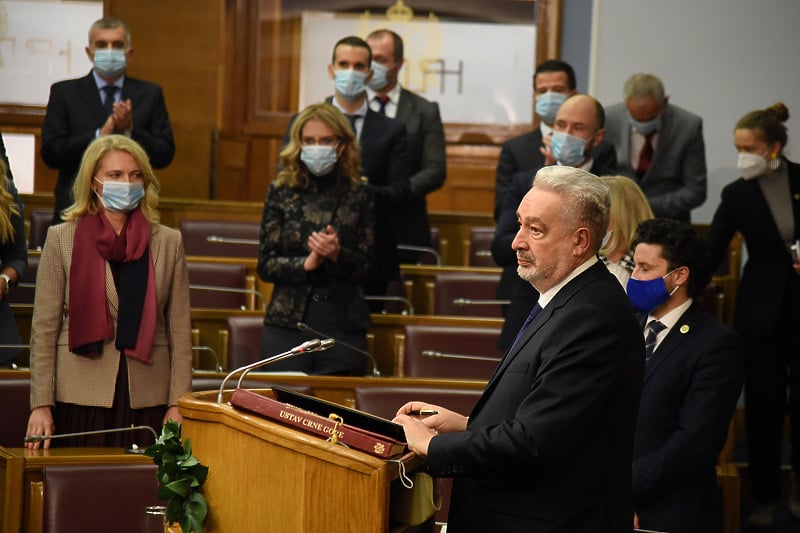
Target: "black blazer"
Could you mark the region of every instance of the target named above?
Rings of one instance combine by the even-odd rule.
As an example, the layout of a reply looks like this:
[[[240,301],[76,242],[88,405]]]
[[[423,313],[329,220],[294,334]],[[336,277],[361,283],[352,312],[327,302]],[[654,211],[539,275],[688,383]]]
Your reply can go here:
[[[800,306],[800,278],[792,268],[792,256],[780,236],[765,198],[759,185],[758,179],[746,180],[741,178],[726,186],[722,192],[722,199],[714,215],[707,237],[714,265],[718,265],[726,253],[731,239],[736,231],[742,234],[748,250],[748,258],[743,271],[737,295],[734,326],[741,333],[757,336],[768,336],[779,322],[779,316],[782,311]],[[800,166],[782,158],[782,163],[788,165],[790,194],[794,218],[794,240],[800,239]]]
[[[26,268],[28,259],[24,223],[24,207],[14,183],[2,136],[0,134],[0,157],[6,165],[8,180],[8,191],[12,196],[19,210],[19,215],[12,215],[11,220],[13,227],[13,240],[5,243],[0,243],[0,270],[7,268],[13,268],[21,278]],[[11,309],[7,298],[3,297],[0,301],[0,344],[21,344],[22,342],[14,315]],[[20,349],[1,349],[0,354],[0,367],[9,365]]]
[[[538,293],[529,283],[518,276],[516,254],[511,245],[519,228],[516,211],[525,194],[529,191],[538,168],[532,170],[515,173],[511,181],[497,224],[491,247],[492,255],[496,263],[503,268],[496,298],[511,300],[505,311],[505,319],[498,342],[498,348],[504,352],[514,339],[538,298]],[[595,161],[590,171],[597,175],[612,174],[612,170]]]
[[[86,77],[58,82],[52,85],[42,130],[41,156],[48,166],[59,170],[55,193],[55,207],[58,212],[71,205],[71,190],[83,153],[107,119],[94,78],[91,71]],[[131,99],[133,112],[131,137],[145,149],[154,168],[165,168],[172,160],[175,149],[171,127],[161,87],[156,84],[125,76],[121,96],[122,100]]]
[[[539,150],[543,146],[541,128],[536,128],[535,130],[513,138],[502,144],[496,172],[494,219],[498,221],[503,204],[503,200],[506,192],[511,186],[512,178],[515,173],[524,171],[537,170],[544,165],[544,157]],[[616,153],[613,145],[604,139],[598,146],[593,149],[592,154],[597,164],[603,168],[616,169]]]
[[[696,300],[666,336],[646,365],[634,445],[633,476],[634,505],[643,529],[691,533],[707,533],[721,530],[721,508],[715,468],[717,457],[723,447],[744,379],[743,354],[739,336],[703,310]]]
[[[632,520],[631,467],[634,428],[641,389],[644,355],[643,335],[628,299],[619,283],[599,261],[565,285],[531,324],[518,343],[506,353],[471,414],[467,431],[435,435],[429,445],[428,465],[434,476],[455,477],[447,529],[457,533],[467,531],[519,531],[589,533],[630,533]]]
[[[446,177],[445,143],[443,127],[438,106],[435,102],[431,102],[405,89],[401,89],[397,112],[395,119],[405,124],[408,144],[410,176],[409,180],[410,192],[399,209],[398,215],[393,220],[393,226],[398,244],[431,247],[430,227],[427,214],[426,195],[442,187]],[[401,250],[400,254],[401,262],[415,262],[418,253],[404,254]]]

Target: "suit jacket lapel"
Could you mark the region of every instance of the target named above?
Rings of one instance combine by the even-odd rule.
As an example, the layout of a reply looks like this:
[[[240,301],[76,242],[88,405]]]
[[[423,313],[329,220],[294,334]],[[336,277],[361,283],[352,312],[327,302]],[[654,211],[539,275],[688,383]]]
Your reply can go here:
[[[646,363],[644,380],[645,384],[655,372],[657,368],[674,355],[693,327],[699,313],[704,312],[696,300],[680,318],[673,328],[672,327],[664,339],[658,346],[649,362]]]
[[[654,169],[658,169],[664,156],[663,154],[667,151],[668,145],[672,138],[673,116],[671,107],[667,104],[663,112],[660,129],[658,133],[658,143],[654,150],[650,165],[647,171],[640,181],[645,181],[649,179]]]
[[[401,91],[397,107],[397,111],[394,119],[406,122],[409,116],[411,115],[413,106],[411,98],[406,95],[406,90],[401,88]]]
[[[99,128],[103,125],[107,119],[99,91],[95,82],[92,72],[89,75],[81,79],[80,88],[80,92],[78,96],[83,102],[84,109],[89,109]]]

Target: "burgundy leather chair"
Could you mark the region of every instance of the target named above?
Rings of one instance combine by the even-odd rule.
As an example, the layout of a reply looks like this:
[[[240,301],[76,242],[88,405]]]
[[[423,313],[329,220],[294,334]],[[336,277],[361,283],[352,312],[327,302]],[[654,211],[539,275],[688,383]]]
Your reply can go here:
[[[254,222],[224,221],[215,220],[184,220],[179,224],[184,243],[185,255],[194,256],[239,257],[254,258],[258,257],[260,223]]]
[[[450,272],[437,274],[434,278],[432,294],[434,314],[439,315],[470,316],[493,317],[499,318],[503,317],[502,308],[502,302],[496,298],[500,277],[499,273]]]
[[[29,227],[28,250],[42,250],[46,238],[48,229],[52,223],[53,219],[53,209],[31,209],[29,217]]]
[[[468,255],[466,263],[468,266],[487,267],[498,267],[491,254],[491,245],[495,231],[495,227],[472,227],[470,231],[470,237],[468,243]]]
[[[187,261],[187,269],[190,286],[190,307],[195,308],[246,309],[247,300],[246,285],[246,267],[242,264],[203,262]],[[224,289],[230,289],[237,292],[229,292]]]
[[[259,360],[263,358],[260,352],[263,329],[263,318],[259,316],[229,316],[227,320],[228,338],[226,367],[230,370],[241,367]],[[269,370],[265,366],[264,370]]]
[[[9,447],[23,447],[30,410],[30,381],[27,377],[23,378],[9,378],[0,378],[0,428],[0,446]]]
[[[145,506],[166,505],[155,497],[159,489],[155,464],[103,464],[59,465],[47,466],[42,471],[44,492],[43,533],[98,533],[112,530],[118,533],[139,533],[143,532]]]
[[[503,354],[496,347],[501,328],[416,325],[406,325],[404,329],[404,333],[396,337],[395,352],[401,376],[484,380],[488,380]]]

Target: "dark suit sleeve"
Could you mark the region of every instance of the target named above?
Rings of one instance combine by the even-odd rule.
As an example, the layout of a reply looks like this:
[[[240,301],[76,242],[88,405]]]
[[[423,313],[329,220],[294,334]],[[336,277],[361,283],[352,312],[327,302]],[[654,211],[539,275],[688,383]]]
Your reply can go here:
[[[409,192],[409,177],[410,173],[409,154],[405,128],[402,122],[391,120],[392,127],[388,147],[388,156],[387,171],[384,182],[380,184],[372,184],[378,209],[401,202]]]
[[[86,129],[76,130],[76,125],[70,123],[69,117],[70,95],[70,85],[63,82],[54,84],[51,88],[50,94],[42,127],[42,136],[41,157],[49,167],[58,169],[71,168],[78,168],[83,154],[86,148],[95,138],[97,127],[91,124],[91,120],[87,120],[83,125]],[[72,96],[77,99],[77,92],[72,90]]]
[[[507,141],[502,146],[496,170],[495,187],[495,192],[494,219],[499,225],[499,219],[503,206],[506,193],[511,185],[512,175],[516,172],[520,170],[517,166],[513,151],[509,141]]]
[[[133,128],[130,136],[142,146],[150,158],[151,165],[156,168],[163,168],[170,164],[174,156],[175,148],[171,126],[162,90],[158,85],[148,84],[148,97],[141,102],[132,102],[133,112]],[[146,115],[140,120],[141,114],[137,114],[137,108],[140,104],[146,106]]]
[[[679,189],[647,197],[656,216],[661,216],[665,213],[673,213],[688,212],[692,209],[701,205],[705,201],[707,192],[707,176],[704,141],[702,127],[702,120],[698,118],[692,125],[686,125],[691,128],[690,139],[680,160],[681,166],[682,185]],[[668,142],[669,138],[663,141]]]
[[[682,405],[678,422],[674,430],[661,446],[633,461],[633,492],[637,503],[654,498],[685,482],[691,475],[714,463],[725,441],[730,423],[743,382],[743,355],[738,337],[732,332],[725,333],[710,329],[709,334],[718,339],[697,361]]]
[[[438,105],[434,102],[427,102],[427,109],[420,114],[423,122],[423,131],[421,165],[419,171],[410,176],[409,180],[411,193],[420,196],[424,196],[442,187],[446,177],[446,164],[444,132]]]
[[[524,196],[529,190],[534,174],[529,171],[515,173],[509,183],[500,212],[491,246],[492,257],[499,266],[513,265],[517,263],[516,254],[511,245],[519,228],[517,216],[517,209]],[[528,188],[524,187],[524,183],[528,183]]]
[[[716,269],[727,253],[731,240],[738,229],[736,218],[736,213],[731,211],[733,208],[729,199],[729,189],[727,186],[722,193],[722,199],[715,212],[708,232],[706,238],[707,245],[711,256],[712,268]]]

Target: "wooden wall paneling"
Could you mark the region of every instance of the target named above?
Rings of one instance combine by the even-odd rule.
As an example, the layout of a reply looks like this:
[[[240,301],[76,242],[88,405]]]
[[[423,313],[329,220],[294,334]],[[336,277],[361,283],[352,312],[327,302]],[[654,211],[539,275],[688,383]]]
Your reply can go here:
[[[220,80],[224,73],[221,68],[226,49],[223,34],[225,27],[225,0],[196,0],[192,2],[164,2],[157,0],[105,0],[106,13],[121,19],[130,27],[135,54],[129,69],[129,75],[159,83],[164,91],[176,145],[175,157],[170,166],[158,172],[162,185],[162,195],[180,197],[208,198],[211,163],[211,143],[212,133],[216,127],[217,111],[221,105]]]

